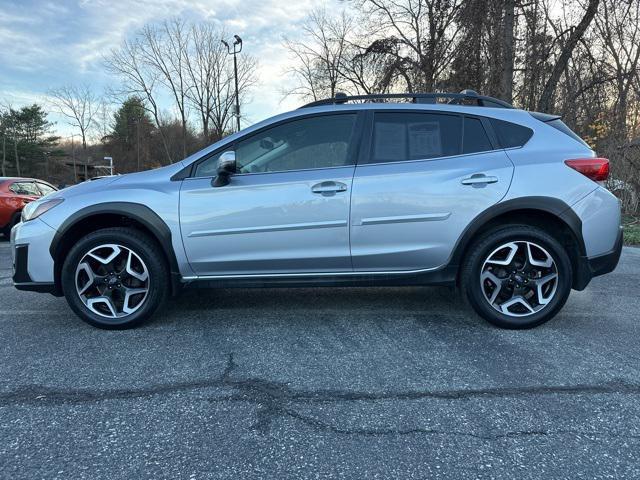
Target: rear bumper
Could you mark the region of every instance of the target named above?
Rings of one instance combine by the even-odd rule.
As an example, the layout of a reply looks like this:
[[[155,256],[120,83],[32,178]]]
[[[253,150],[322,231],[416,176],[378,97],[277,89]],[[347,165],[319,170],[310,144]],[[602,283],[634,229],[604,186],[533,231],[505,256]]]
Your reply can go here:
[[[618,265],[621,254],[623,242],[623,231],[620,226],[614,248],[610,251],[604,254],[592,257],[579,257],[578,264],[576,270],[573,288],[577,290],[583,290],[589,283],[593,277],[603,275],[612,272]]]

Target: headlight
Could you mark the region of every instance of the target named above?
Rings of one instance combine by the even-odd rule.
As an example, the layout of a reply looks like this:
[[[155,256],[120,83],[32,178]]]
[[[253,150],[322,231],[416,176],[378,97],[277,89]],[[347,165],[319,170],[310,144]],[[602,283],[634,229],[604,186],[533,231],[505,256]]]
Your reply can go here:
[[[36,218],[58,205],[63,202],[63,198],[54,198],[50,199],[41,201],[36,201],[28,204],[23,208],[22,213],[22,221],[25,222],[32,220]]]

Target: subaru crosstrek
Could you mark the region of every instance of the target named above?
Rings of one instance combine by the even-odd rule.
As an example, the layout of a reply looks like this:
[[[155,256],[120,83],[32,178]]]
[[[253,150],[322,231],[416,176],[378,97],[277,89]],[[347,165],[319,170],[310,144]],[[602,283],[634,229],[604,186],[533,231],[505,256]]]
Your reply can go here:
[[[562,307],[572,289],[583,290],[593,277],[615,269],[622,249],[620,202],[599,183],[607,178],[610,166],[556,116],[518,110],[499,100],[467,91],[457,94],[407,94],[354,97],[336,96],[266,120],[232,135],[175,164],[152,171],[105,178],[67,188],[25,205],[21,222],[11,231],[15,287],[65,296],[72,310],[88,323],[101,328],[129,328],[150,317],[167,297],[187,286],[223,287],[397,285],[456,285],[479,316],[502,328],[529,328],[551,319]]]

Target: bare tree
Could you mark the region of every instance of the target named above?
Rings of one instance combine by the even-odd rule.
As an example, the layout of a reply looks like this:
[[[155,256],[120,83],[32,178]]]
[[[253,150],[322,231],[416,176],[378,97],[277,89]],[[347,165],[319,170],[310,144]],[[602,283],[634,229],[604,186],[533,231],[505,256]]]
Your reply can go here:
[[[460,26],[456,21],[464,2],[460,0],[362,0],[363,12],[370,22],[368,28],[382,36],[371,43],[366,54],[387,57],[386,68],[381,73],[382,77],[390,78],[397,76],[404,80],[409,91],[434,91],[454,59]]]
[[[187,151],[188,97],[187,93],[188,89],[186,74],[187,74],[185,58],[187,57],[189,34],[185,22],[177,18],[172,20],[163,22],[159,27],[148,25],[143,28],[139,36],[139,51],[142,61],[155,71],[159,80],[168,90],[173,98],[174,104],[178,111],[182,129],[182,153],[185,158]]]
[[[504,5],[502,45],[502,63],[501,86],[501,97],[510,104],[512,102],[513,92],[514,60],[514,54],[515,50],[514,41],[514,33],[516,0],[505,0]]]
[[[233,71],[229,62],[225,67],[222,63],[219,69],[212,79],[212,87],[215,100],[212,108],[209,114],[209,123],[211,127],[210,131],[216,138],[220,138],[230,131],[232,122],[234,117],[235,101],[235,88],[233,80]],[[247,98],[251,89],[256,83],[257,60],[251,56],[240,54],[238,57],[238,80],[239,102],[242,105],[247,102]]]
[[[349,75],[342,71],[343,67],[348,64],[346,60],[349,49],[349,42],[348,38],[353,28],[353,21],[344,11],[338,16],[330,17],[324,9],[319,9],[311,12],[302,27],[304,37],[303,41],[293,41],[285,39],[285,46],[296,62],[289,72],[296,78],[298,85],[287,93],[299,95],[306,99],[317,100],[324,97],[334,97],[338,89]],[[351,75],[359,71],[351,69]],[[352,65],[357,68],[358,63]]]
[[[200,118],[203,136],[208,139],[210,134],[209,129],[210,117],[216,101],[216,93],[214,89],[214,79],[224,71],[224,65],[227,58],[227,51],[220,40],[226,36],[224,30],[218,30],[210,24],[192,25],[190,33],[191,37],[190,47],[185,58],[185,65],[188,77],[189,87],[186,95],[197,111]]]
[[[218,29],[209,24],[191,25],[189,40],[189,48],[185,52],[184,64],[186,68],[188,85],[187,96],[192,105],[197,112],[201,123],[202,133],[205,139],[209,139],[212,133],[218,138],[223,135],[227,128],[232,115],[232,108],[235,98],[234,75],[229,59],[228,51],[221,41],[227,36],[223,29]],[[239,95],[241,103],[250,87],[256,83],[257,61],[251,57],[241,53],[238,57]]]
[[[99,98],[91,89],[88,85],[74,86],[68,85],[50,91],[51,102],[58,112],[66,118],[69,125],[78,129],[82,140],[83,149],[87,149],[87,138],[90,130],[93,126],[99,103]]]
[[[602,3],[601,15],[597,17],[595,23],[597,31],[602,39],[606,57],[611,60],[604,66],[615,87],[614,116],[613,129],[619,134],[625,134],[629,107],[628,102],[634,83],[638,81],[638,69],[640,57],[640,2],[614,2],[607,0]]]
[[[169,163],[173,162],[168,143],[167,137],[163,129],[163,121],[158,100],[158,73],[149,67],[142,59],[141,46],[139,40],[125,41],[120,48],[112,51],[109,57],[105,59],[105,65],[108,71],[120,77],[122,84],[120,88],[112,93],[116,97],[122,99],[132,96],[140,96],[144,101],[144,106],[151,115],[160,134],[163,150]]]
[[[551,73],[545,84],[542,94],[538,103],[538,110],[543,111],[550,111],[552,104],[552,100],[561,76],[565,70],[575,48],[578,43],[591,23],[597,12],[601,0],[590,0],[582,18],[575,28],[570,29],[569,37],[562,47]]]

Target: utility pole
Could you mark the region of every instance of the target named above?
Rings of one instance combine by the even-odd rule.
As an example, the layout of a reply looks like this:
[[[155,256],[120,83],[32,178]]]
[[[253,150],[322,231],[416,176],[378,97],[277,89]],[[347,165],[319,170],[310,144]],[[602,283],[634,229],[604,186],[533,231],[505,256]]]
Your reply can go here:
[[[77,173],[76,162],[75,151],[74,136],[76,136],[72,134],[71,136],[72,144],[72,157],[74,176],[74,183],[78,184]]]
[[[3,133],[3,148],[2,146],[3,153],[2,168],[1,170],[2,176],[6,176],[5,166],[6,158],[6,137]]]
[[[136,133],[137,153],[137,171],[141,171],[140,158],[140,138],[139,134],[140,118],[138,118],[136,122]]]
[[[234,35],[233,50],[231,47],[224,39],[220,41],[226,46],[229,55],[233,55],[234,69],[235,91],[235,114],[237,122],[237,131],[240,131],[241,128],[240,123],[240,116],[239,93],[238,81],[237,58],[237,54],[242,51],[243,41],[238,35]]]

